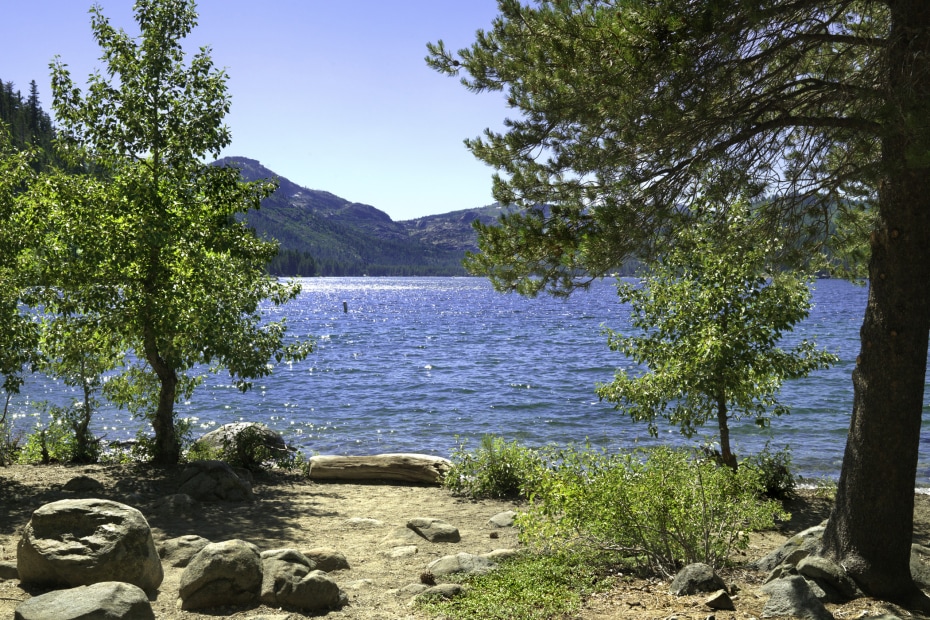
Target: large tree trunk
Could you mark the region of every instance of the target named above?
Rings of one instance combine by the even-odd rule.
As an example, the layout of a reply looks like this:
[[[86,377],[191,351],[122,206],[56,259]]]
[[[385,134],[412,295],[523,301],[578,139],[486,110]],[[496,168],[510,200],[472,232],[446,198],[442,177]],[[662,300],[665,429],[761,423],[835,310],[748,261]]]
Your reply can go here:
[[[908,569],[912,539],[914,497],[928,347],[928,293],[930,289],[930,169],[926,167],[930,93],[930,4],[924,0],[907,0],[892,4],[892,33],[888,59],[888,128],[882,143],[884,171],[879,191],[880,226],[871,236],[872,255],[869,266],[870,288],[861,335],[861,350],[853,376],[855,394],[852,417],[835,506],[824,536],[824,554],[837,560],[866,592],[883,599],[917,603],[921,599]]]

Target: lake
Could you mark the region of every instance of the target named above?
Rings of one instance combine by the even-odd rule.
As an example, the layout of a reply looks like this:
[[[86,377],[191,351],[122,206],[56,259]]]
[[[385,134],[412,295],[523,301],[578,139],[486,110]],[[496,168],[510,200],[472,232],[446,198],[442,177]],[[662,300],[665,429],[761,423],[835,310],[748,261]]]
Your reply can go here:
[[[286,317],[293,334],[315,337],[318,347],[304,362],[280,365],[248,393],[241,395],[226,375],[211,376],[189,401],[178,405],[179,415],[193,419],[196,435],[233,420],[260,421],[277,430],[307,454],[371,454],[385,452],[419,452],[447,456],[463,437],[475,446],[484,433],[493,433],[531,445],[588,441],[614,450],[663,442],[689,445],[710,440],[714,427],[706,426],[704,436],[686,441],[674,428],[661,425],[658,439],[595,396],[595,385],[611,381],[615,369],[627,362],[608,348],[601,328],[625,329],[629,309],[618,302],[614,281],[604,280],[564,301],[545,296],[533,299],[495,292],[486,280],[477,278],[303,278],[300,298],[271,314]],[[852,405],[851,374],[859,347],[858,336],[868,290],[839,280],[818,280],[815,285],[813,310],[791,338],[815,338],[820,346],[840,355],[840,364],[784,386],[781,398],[792,410],[763,431],[749,421],[732,423],[733,446],[738,455],[757,452],[769,441],[774,449],[790,446],[795,471],[806,478],[838,477]],[[75,395],[65,386],[37,377],[12,404],[17,427],[28,430],[34,423],[34,402],[42,399],[62,404]],[[109,440],[132,438],[142,425],[125,412],[104,406],[98,413],[93,431]],[[930,486],[930,433],[924,424],[917,484]]]

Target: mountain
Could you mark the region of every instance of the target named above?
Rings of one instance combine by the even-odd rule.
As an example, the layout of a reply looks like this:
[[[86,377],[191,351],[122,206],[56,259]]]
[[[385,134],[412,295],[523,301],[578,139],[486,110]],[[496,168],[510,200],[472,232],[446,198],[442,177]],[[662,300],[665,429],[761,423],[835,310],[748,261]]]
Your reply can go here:
[[[304,188],[278,175],[255,160],[242,157],[227,157],[217,161],[216,165],[233,165],[239,168],[244,181],[277,178],[279,185],[278,190],[262,202],[261,208],[245,215],[246,221],[262,237],[276,239],[280,244],[280,256],[271,267],[271,272],[280,275],[465,275],[462,260],[466,251],[476,251],[476,235],[471,223],[476,219],[485,222],[495,221],[502,210],[496,205],[395,222],[385,213],[370,205],[352,202],[324,191]]]

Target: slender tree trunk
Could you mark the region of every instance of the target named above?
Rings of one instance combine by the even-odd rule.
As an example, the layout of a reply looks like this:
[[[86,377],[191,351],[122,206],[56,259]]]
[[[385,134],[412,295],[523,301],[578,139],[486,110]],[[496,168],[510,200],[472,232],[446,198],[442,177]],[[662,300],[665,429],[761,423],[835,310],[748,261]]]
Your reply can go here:
[[[924,0],[905,0],[892,5],[892,33],[889,53],[889,127],[882,143],[884,174],[879,191],[880,225],[871,237],[870,287],[861,336],[861,351],[853,374],[854,406],[834,510],[824,536],[824,554],[838,561],[866,592],[880,598],[925,607],[927,602],[912,581],[909,566],[912,538],[915,485],[930,323],[930,170],[926,167],[930,94],[930,4]]]
[[[169,366],[159,354],[154,334],[150,328],[146,328],[144,337],[146,357],[160,382],[158,404],[151,421],[155,435],[155,452],[152,463],[158,465],[173,465],[178,463],[180,459],[180,443],[174,424],[174,405],[176,400],[178,379],[175,369]]]
[[[157,465],[173,465],[178,463],[180,459],[180,443],[174,424],[174,406],[178,380],[176,374],[172,369],[163,374],[159,373],[160,386],[158,404],[157,408],[152,419],[152,423],[155,434],[155,451],[153,463]]]
[[[737,468],[737,461],[735,456],[731,451],[728,423],[728,416],[725,397],[721,395],[717,397],[717,414],[720,437],[721,457],[722,463],[735,471]]]

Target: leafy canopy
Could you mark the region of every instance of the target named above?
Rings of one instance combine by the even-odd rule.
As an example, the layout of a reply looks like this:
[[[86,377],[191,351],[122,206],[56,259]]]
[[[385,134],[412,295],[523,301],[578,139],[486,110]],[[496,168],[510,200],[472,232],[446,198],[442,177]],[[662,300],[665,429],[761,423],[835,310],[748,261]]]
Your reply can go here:
[[[12,146],[7,126],[0,121],[0,284],[0,379],[6,398],[0,424],[4,421],[9,396],[18,392],[24,381],[26,371],[38,362],[37,349],[39,332],[37,323],[19,309],[25,288],[30,284],[28,276],[30,270],[26,249],[35,238],[37,222],[28,220],[21,193],[35,180],[31,167],[32,155],[29,151],[15,151]]]

